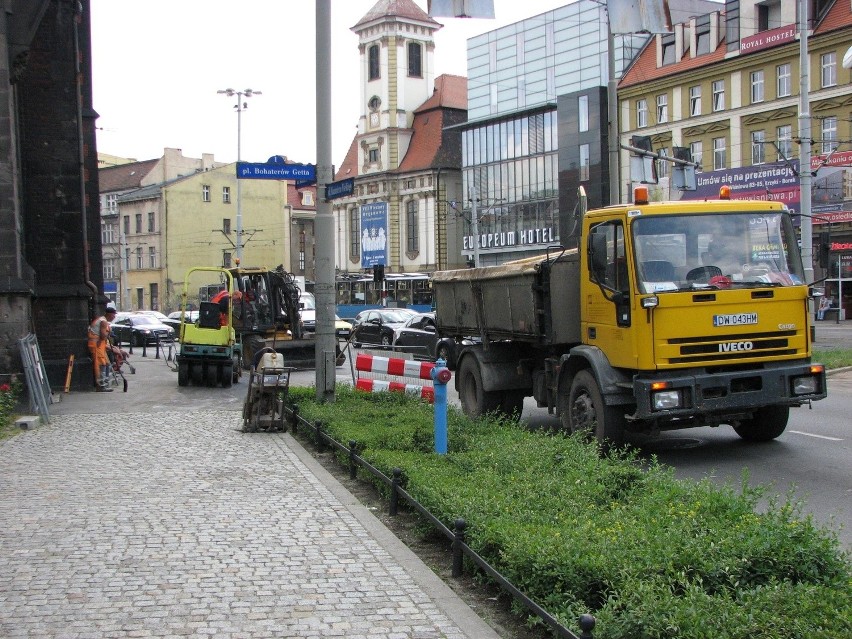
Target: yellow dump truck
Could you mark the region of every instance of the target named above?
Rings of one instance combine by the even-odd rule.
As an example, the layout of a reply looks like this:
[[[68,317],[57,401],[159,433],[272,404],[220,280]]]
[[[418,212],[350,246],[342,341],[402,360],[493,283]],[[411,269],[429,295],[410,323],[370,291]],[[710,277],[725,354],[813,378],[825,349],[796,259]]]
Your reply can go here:
[[[591,432],[602,442],[621,444],[628,432],[648,433],[696,426],[729,424],[745,440],[766,441],[780,436],[786,428],[790,409],[826,397],[824,366],[812,362],[809,300],[816,293],[806,282],[791,214],[782,203],[726,199],[649,203],[646,186],[638,188],[633,203],[589,211],[582,216],[575,249],[552,249],[545,255],[496,266],[434,273],[433,287],[439,333],[459,341],[478,336],[475,344],[459,347],[455,380],[464,412],[472,416],[491,411],[518,413],[528,395],[559,417],[566,430]]]

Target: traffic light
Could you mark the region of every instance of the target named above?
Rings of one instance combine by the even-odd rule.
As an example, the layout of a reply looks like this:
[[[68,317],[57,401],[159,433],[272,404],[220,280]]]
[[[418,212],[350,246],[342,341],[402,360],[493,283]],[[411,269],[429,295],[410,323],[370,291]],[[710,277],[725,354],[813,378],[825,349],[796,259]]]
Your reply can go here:
[[[384,269],[385,268],[383,264],[378,264],[374,266],[373,272],[374,282],[379,283],[383,282],[385,278]]]
[[[818,263],[820,267],[825,269],[828,268],[830,261],[830,253],[831,245],[830,232],[822,232],[819,234],[818,257]]]

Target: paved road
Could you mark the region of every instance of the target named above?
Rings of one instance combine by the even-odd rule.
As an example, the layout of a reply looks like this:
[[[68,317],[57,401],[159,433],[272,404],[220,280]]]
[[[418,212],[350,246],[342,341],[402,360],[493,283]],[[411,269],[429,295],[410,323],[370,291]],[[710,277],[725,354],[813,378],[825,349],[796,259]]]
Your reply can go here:
[[[346,490],[307,454],[289,434],[248,434],[240,433],[242,400],[222,389],[177,388],[176,375],[160,360],[131,357],[138,374],[129,376],[130,392],[68,394],[52,407],[53,421],[0,443],[0,635],[4,637],[191,637],[240,638],[300,637],[492,639],[498,636]]]

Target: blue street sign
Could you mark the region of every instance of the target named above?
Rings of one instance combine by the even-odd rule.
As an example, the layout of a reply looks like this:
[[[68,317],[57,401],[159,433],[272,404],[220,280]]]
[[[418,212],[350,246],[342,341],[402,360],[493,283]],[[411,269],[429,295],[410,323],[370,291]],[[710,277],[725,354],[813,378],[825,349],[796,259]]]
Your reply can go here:
[[[349,196],[353,194],[354,190],[354,178],[350,178],[339,181],[330,183],[326,185],[326,200]]]
[[[316,181],[316,170],[314,165],[269,163],[255,163],[237,162],[237,179],[265,179],[288,180]]]

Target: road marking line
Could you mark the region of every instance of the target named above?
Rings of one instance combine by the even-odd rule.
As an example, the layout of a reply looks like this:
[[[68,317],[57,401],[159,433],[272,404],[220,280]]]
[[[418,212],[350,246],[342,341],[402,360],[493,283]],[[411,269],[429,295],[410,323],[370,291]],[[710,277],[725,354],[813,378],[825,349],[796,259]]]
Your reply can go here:
[[[817,438],[833,441],[843,441],[843,438],[838,438],[810,433],[799,431],[791,430],[787,432]]]

